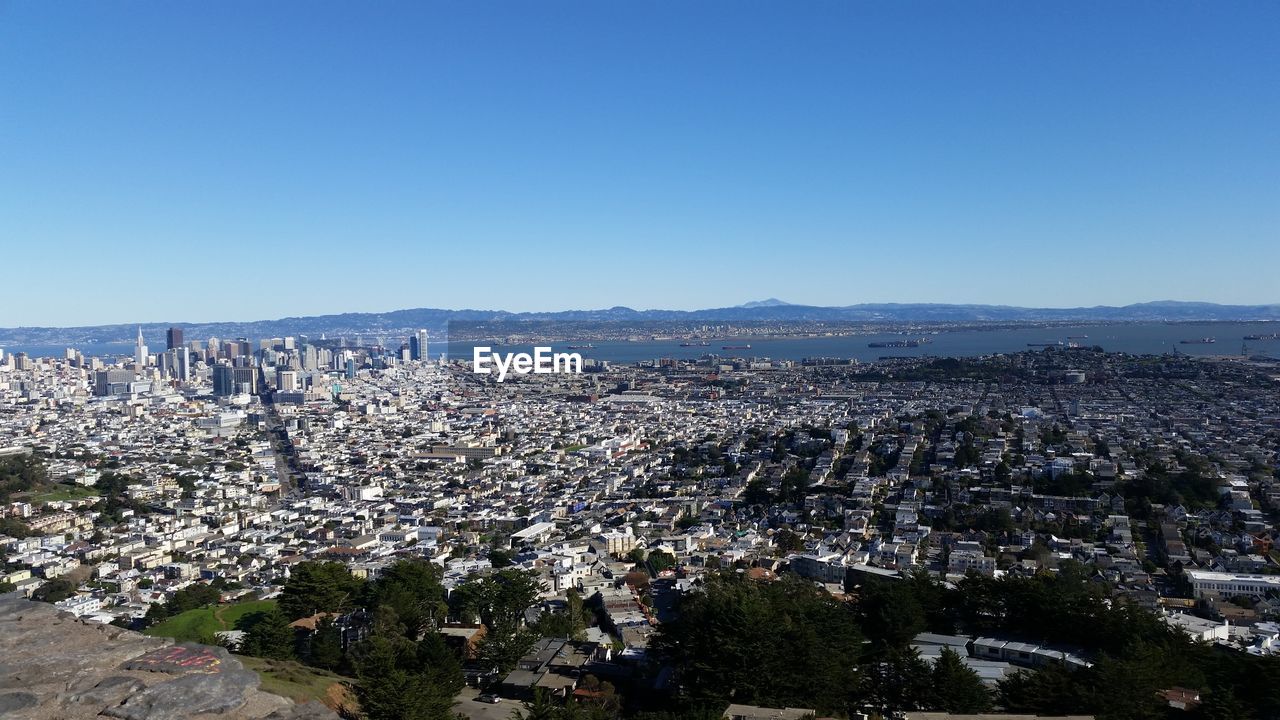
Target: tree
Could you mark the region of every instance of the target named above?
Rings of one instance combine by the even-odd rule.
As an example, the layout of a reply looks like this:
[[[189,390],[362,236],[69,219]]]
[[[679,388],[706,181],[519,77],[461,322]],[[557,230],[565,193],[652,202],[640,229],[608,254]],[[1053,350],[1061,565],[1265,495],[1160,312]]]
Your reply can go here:
[[[534,688],[533,699],[523,702],[524,710],[513,710],[511,714],[511,720],[562,720],[564,708],[555,702],[549,692],[544,688]]]
[[[676,564],[676,558],[670,553],[660,550],[655,550],[647,555],[647,561],[653,572],[658,573],[673,568]]]
[[[389,607],[382,607],[376,610],[373,633],[353,648],[352,661],[357,674],[356,693],[362,710],[367,720],[454,720],[451,711],[455,696],[463,685],[460,667],[437,633],[429,633],[420,644],[404,636],[404,627]]]
[[[336,562],[307,561],[294,566],[279,598],[279,607],[290,620],[306,618],[321,612],[341,612],[350,609],[361,593],[363,582],[353,576],[345,566]]]
[[[895,717],[901,712],[920,709],[926,704],[931,693],[931,678],[929,666],[919,656],[918,652],[911,648],[893,648],[882,654],[879,660],[871,664],[866,670],[861,688],[861,703],[876,709],[883,717]]]
[[[43,584],[32,593],[32,599],[48,603],[55,603],[69,598],[75,595],[75,587],[68,580],[61,578],[56,578]]]
[[[1050,665],[1033,671],[1023,670],[1007,675],[997,683],[1002,706],[1012,711],[1045,715],[1065,715],[1084,711],[1092,706],[1092,699],[1086,691],[1085,677],[1075,675],[1084,671],[1071,671],[1056,665]]]
[[[205,607],[216,604],[221,600],[221,592],[206,583],[195,583],[175,592],[166,605],[166,611],[169,616],[176,615],[189,610]]]
[[[990,711],[992,704],[991,695],[976,672],[964,664],[959,654],[948,648],[944,648],[940,657],[934,664],[931,674],[932,687],[930,709],[957,714],[975,714]]]
[[[37,454],[22,454],[0,457],[0,503],[8,502],[11,494],[29,491],[38,485],[47,482],[48,477],[43,458]]]
[[[477,648],[478,655],[485,663],[499,668],[503,673],[513,669],[518,661],[531,649],[538,639],[538,635],[527,629],[512,629],[490,630],[480,641]]]
[[[536,573],[508,567],[474,582],[477,586],[475,594],[476,609],[482,622],[492,630],[513,630],[523,624],[523,613],[536,602],[543,589]]]
[[[442,573],[439,567],[429,561],[417,559],[404,559],[396,562],[385,568],[375,581],[367,586],[369,607],[389,606],[394,609],[410,637],[416,639],[420,634],[435,629],[446,617],[448,610],[443,587],[441,583]]]
[[[799,578],[788,576],[777,582],[760,583],[734,573],[715,573],[708,575],[704,591],[683,596],[678,600],[675,619],[661,625],[649,647],[676,670],[683,706],[733,702],[773,706],[814,706],[822,712],[846,712],[849,688],[857,683],[856,666],[861,652],[862,638],[853,609]]]
[[[245,619],[247,629],[242,648],[245,654],[272,659],[289,659],[295,656],[296,633],[289,620],[279,608],[274,607],[266,611],[252,614]]]
[[[1193,716],[1198,720],[1249,720],[1255,716],[1249,707],[1238,699],[1229,687],[1208,692],[1202,698],[1202,703],[1197,709]]]
[[[912,588],[900,581],[872,580],[862,586],[857,607],[862,620],[862,626],[875,647],[904,649],[915,636],[925,630],[925,613]]]
[[[144,627],[149,627],[157,623],[162,622],[169,616],[166,606],[162,603],[153,603],[148,608],[147,612],[144,617],[143,622]]]
[[[338,666],[342,660],[341,632],[330,617],[323,617],[318,621],[314,632],[309,639],[307,645],[307,663],[313,666],[331,670]]]

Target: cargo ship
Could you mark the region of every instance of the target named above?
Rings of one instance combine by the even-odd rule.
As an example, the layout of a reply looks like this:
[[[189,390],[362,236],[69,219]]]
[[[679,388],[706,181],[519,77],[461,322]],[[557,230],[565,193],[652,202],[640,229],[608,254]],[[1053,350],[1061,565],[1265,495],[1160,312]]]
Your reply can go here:
[[[728,345],[722,346],[722,350],[742,350],[751,349],[750,343],[745,345]]]
[[[708,347],[710,343],[704,342],[693,343],[691,342],[680,343],[680,347]]]
[[[1280,339],[1280,333],[1273,333],[1271,334],[1257,334],[1245,335],[1243,339],[1256,341],[1261,340],[1275,340]]]
[[[1089,337],[1086,333],[1085,335],[1070,335],[1066,337],[1069,339],[1086,339]]]
[[[1055,342],[1031,343],[1027,343],[1027,347],[1060,347],[1066,345],[1061,341],[1053,341]]]
[[[920,339],[916,339],[889,341],[875,342],[868,343],[868,348],[914,348],[932,342],[925,337]]]
[[[1204,344],[1212,344],[1216,342],[1216,339],[1212,337],[1204,337],[1206,338],[1192,339],[1185,339],[1178,342],[1185,345]]]
[[[594,349],[594,345],[589,343],[584,345],[567,345],[567,349]]]

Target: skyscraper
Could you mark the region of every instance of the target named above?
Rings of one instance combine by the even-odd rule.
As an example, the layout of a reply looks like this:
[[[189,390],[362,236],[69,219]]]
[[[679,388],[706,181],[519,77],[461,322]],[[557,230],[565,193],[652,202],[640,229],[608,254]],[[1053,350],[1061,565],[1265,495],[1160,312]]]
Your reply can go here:
[[[179,347],[175,349],[177,357],[177,376],[179,380],[186,382],[191,380],[191,368],[190,349],[186,347]]]
[[[142,332],[139,325],[135,349],[135,361],[137,365],[141,367],[146,365],[148,356],[148,349],[144,342]]]
[[[166,335],[167,345],[167,350],[172,350],[182,347],[183,343],[183,330],[178,327],[170,327],[167,331]]]
[[[219,364],[214,366],[212,375],[214,395],[220,397],[230,396],[235,393],[234,382],[234,367],[224,364]]]
[[[410,354],[412,360],[425,360],[429,358],[428,343],[428,336],[425,329],[421,329],[409,338]]]

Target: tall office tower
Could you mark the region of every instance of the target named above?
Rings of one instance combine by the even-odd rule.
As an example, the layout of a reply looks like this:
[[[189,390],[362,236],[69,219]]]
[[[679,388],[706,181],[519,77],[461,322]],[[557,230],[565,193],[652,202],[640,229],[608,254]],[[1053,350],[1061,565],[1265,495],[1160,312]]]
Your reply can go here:
[[[289,336],[284,338],[283,339],[283,345],[284,349],[289,350],[294,350],[296,346],[296,342],[294,337]]]
[[[245,365],[238,365],[233,368],[233,385],[236,393],[255,395],[257,394],[258,380],[258,371],[256,367]]]
[[[301,358],[303,370],[314,370],[318,368],[318,354],[316,346],[308,344],[303,346]]]
[[[225,397],[235,394],[234,381],[234,368],[229,365],[219,364],[214,366],[212,375],[214,396]]]
[[[219,341],[216,337],[212,337],[207,341],[205,358],[208,363],[218,358]]]
[[[101,396],[123,394],[127,393],[129,384],[135,381],[135,372],[128,370],[103,370],[97,372],[95,376],[94,395]]]
[[[410,337],[410,342],[411,356],[413,360],[426,360],[429,358],[428,343],[428,336],[425,329],[419,329],[414,335]]]
[[[183,330],[178,327],[170,327],[167,331],[166,335],[167,343],[167,350],[172,350],[182,347],[184,341],[183,336]]]
[[[213,387],[215,396],[224,397],[239,393],[256,394],[257,368],[245,366],[233,366],[229,364],[218,364],[213,369]]]
[[[277,390],[281,392],[291,392],[297,390],[298,386],[298,377],[296,371],[291,370],[277,369],[276,378],[276,382]]]
[[[148,349],[144,342],[140,326],[139,325],[135,349],[135,361],[138,366],[142,367],[146,365],[148,356]]]
[[[158,367],[161,377],[175,377],[177,360],[175,351],[171,349],[157,355],[157,359]]]
[[[178,379],[184,382],[189,382],[192,376],[191,371],[191,357],[189,348],[185,347],[175,348],[177,359],[177,375]]]

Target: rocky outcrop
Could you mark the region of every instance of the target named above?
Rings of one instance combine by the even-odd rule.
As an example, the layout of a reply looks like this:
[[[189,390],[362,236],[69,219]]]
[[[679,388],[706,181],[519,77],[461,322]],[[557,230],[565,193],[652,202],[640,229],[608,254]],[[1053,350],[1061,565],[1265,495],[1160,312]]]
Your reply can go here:
[[[70,720],[116,718],[123,720],[337,720],[337,715],[319,703],[294,704],[291,700],[258,690],[259,677],[222,648],[153,638],[112,626],[84,622],[48,604],[29,601],[11,594],[0,596],[0,717],[31,720]]]

